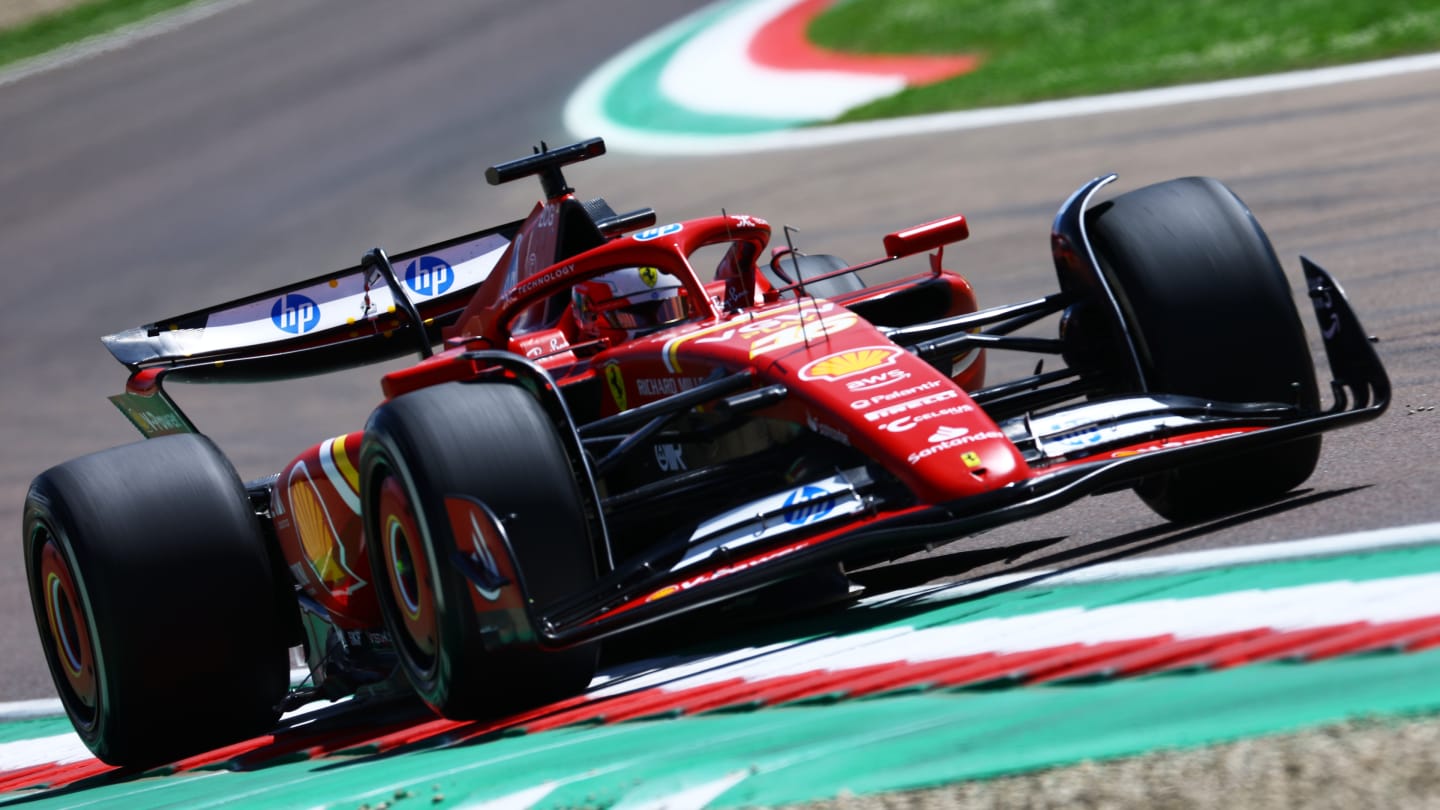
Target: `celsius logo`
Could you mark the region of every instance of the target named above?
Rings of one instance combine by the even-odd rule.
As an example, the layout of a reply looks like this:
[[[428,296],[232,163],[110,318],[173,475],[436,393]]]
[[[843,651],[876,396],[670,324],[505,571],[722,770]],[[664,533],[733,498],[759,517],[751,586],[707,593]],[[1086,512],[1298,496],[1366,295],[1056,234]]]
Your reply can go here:
[[[806,486],[789,494],[784,503],[784,518],[788,524],[799,526],[819,520],[828,514],[832,508],[832,500],[826,490],[812,486]]]
[[[306,295],[291,293],[276,300],[271,309],[272,322],[278,329],[293,334],[303,334],[313,329],[318,325],[320,317],[318,305]]]
[[[432,256],[426,256],[413,261],[404,270],[404,281],[411,291],[424,296],[437,296],[449,291],[455,280],[455,273],[451,265],[442,259]]]

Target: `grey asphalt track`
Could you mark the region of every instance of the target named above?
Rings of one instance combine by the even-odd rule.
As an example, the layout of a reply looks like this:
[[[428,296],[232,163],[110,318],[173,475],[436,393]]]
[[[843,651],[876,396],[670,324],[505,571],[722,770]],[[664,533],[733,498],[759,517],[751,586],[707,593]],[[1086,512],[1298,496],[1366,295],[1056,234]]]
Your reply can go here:
[[[381,0],[250,1],[194,25],[91,60],[0,86],[0,255],[4,256],[3,418],[0,442],[0,700],[52,696],[24,589],[19,512],[29,478],[55,462],[139,438],[104,398],[121,390],[125,374],[97,342],[101,335],[354,263],[372,245],[396,251],[523,214],[539,190],[524,182],[493,189],[482,180],[486,165],[523,154],[541,138],[555,144],[600,133],[565,133],[560,105],[585,73],[621,47],[703,3],[617,0],[602,7],[579,0],[430,0],[398,6]],[[1155,518],[1128,492],[1093,498],[1060,513],[935,550],[925,567],[899,566],[895,582],[956,575],[976,561],[962,550],[1023,544],[1012,563],[1062,565],[1089,558],[1290,539],[1438,520],[1435,462],[1440,456],[1440,330],[1433,315],[1440,307],[1440,156],[1432,126],[1440,117],[1440,76],[1429,73],[1310,90],[1020,126],[725,158],[660,158],[614,154],[567,173],[583,195],[603,195],[619,209],[653,205],[665,221],[727,211],[755,213],[800,228],[800,245],[857,259],[877,255],[885,232],[957,211],[968,214],[974,236],[946,254],[989,304],[1039,295],[1053,289],[1047,231],[1058,203],[1090,176],[1119,171],[1121,190],[1184,174],[1209,174],[1229,182],[1266,225],[1299,291],[1298,253],[1304,252],[1338,276],[1379,345],[1396,385],[1395,407],[1381,421],[1328,437],[1320,469],[1302,491],[1280,505],[1205,525],[1177,528]],[[379,397],[377,369],[297,383],[175,390],[177,397],[249,477],[277,470],[301,447],[360,425]],[[1021,366],[995,358],[996,377]]]

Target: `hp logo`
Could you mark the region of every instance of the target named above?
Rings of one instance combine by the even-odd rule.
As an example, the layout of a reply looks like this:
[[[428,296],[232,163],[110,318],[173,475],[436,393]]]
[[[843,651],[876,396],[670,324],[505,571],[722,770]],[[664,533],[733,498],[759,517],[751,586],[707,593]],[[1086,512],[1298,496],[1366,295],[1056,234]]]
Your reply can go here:
[[[784,503],[784,517],[787,523],[798,526],[804,525],[821,519],[831,511],[833,504],[828,492],[818,487],[806,486],[791,493]]]
[[[442,295],[451,288],[455,280],[455,273],[451,265],[442,259],[432,256],[425,256],[411,262],[405,267],[404,280],[410,290],[419,295],[430,297]]]
[[[276,300],[271,309],[272,322],[278,329],[293,334],[302,334],[313,329],[318,325],[320,317],[319,307],[313,300],[303,294],[291,293]]]
[[[633,234],[632,238],[637,241],[648,241],[679,232],[683,229],[683,224],[679,223],[673,223],[666,225],[642,230]]]

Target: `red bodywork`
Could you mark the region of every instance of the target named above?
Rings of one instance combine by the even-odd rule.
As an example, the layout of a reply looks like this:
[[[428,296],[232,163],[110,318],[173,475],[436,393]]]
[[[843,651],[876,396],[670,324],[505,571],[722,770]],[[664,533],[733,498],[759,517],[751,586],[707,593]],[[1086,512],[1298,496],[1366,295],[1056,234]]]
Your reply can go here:
[[[372,575],[363,536],[360,509],[358,455],[363,432],[356,432],[330,439],[311,448],[284,468],[272,491],[271,506],[276,533],[293,578],[309,596],[327,609],[341,628],[362,629],[380,626],[380,613],[370,583]]]
[[[1389,384],[1372,348],[1337,328],[1326,331],[1327,352],[1349,375],[1357,407],[1309,417],[1264,403],[1221,407],[1132,385],[1121,361],[1053,372],[986,388],[984,344],[1055,354],[1107,345],[1134,348],[1134,337],[1090,255],[1081,221],[1089,198],[1114,176],[1093,180],[1063,205],[1052,234],[1062,293],[980,313],[970,283],[943,267],[944,246],[968,238],[965,217],[956,215],[885,235],[883,258],[855,265],[830,264],[796,283],[782,269],[798,254],[780,252],[762,269],[772,230],[759,216],[723,214],[654,227],[653,211],[596,215],[564,185],[557,166],[603,153],[598,141],[491,167],[492,184],[538,173],[549,197],[525,219],[405,255],[407,271],[423,267],[431,251],[451,251],[464,263],[494,257],[462,288],[474,294],[393,299],[407,312],[410,333],[444,315],[443,348],[431,356],[428,335],[420,363],[385,375],[381,387],[387,400],[434,385],[509,376],[546,402],[598,515],[590,529],[603,579],[584,606],[541,617],[545,641],[561,647],[656,619],[671,606],[686,610],[826,564],[903,554],[942,536],[974,532],[1164,472],[1168,466],[1307,435],[1384,411]],[[355,470],[360,432],[313,446],[285,468],[271,496],[276,535],[298,584],[343,629],[358,630],[382,625],[368,563]],[[364,264],[334,281],[316,279],[227,307],[254,332],[255,309],[283,330],[312,316],[324,349],[407,327],[407,319],[371,301],[379,288]],[[678,281],[687,314],[682,321],[629,340],[582,333],[570,308],[572,287],[617,270],[649,267]],[[113,337],[112,349],[134,368],[203,343],[207,315]],[[479,544],[456,552],[503,561],[510,552],[496,522],[457,502],[450,513],[452,535]],[[174,421],[142,369],[118,404],[143,431],[158,432]],[[1099,303],[1056,340],[1013,338],[1010,332],[1078,302]],[[1328,275],[1306,265],[1322,323],[1355,320]],[[928,253],[928,269],[890,281],[846,287],[844,278],[894,260]],[[327,289],[366,318],[341,324],[298,306]],[[1108,300],[1112,333],[1084,331]],[[673,490],[699,443],[701,472]],[[523,601],[500,609],[514,615],[517,638],[526,635]],[[1044,406],[1079,399],[1081,403],[1046,412]],[[218,338],[211,358],[233,348]],[[653,460],[635,451],[651,442]],[[820,296],[806,288],[831,281]]]
[[[78,732],[99,756],[147,767],[180,747],[243,738],[311,700],[411,692],[447,718],[525,710],[578,693],[594,680],[602,640],[713,605],[747,616],[853,598],[866,570],[1099,494],[1131,488],[1162,517],[1189,522],[1278,498],[1312,472],[1323,432],[1379,416],[1391,398],[1387,373],[1338,284],[1313,262],[1301,261],[1331,372],[1334,405],[1322,411],[1306,338],[1270,246],[1243,204],[1215,180],[1185,177],[1091,205],[1114,174],[1090,180],[1062,203],[1050,231],[1058,291],[980,310],[969,282],[944,267],[945,246],[969,237],[965,217],[954,215],[884,235],[881,257],[861,264],[771,246],[771,226],[762,218],[727,213],[658,226],[651,208],[618,214],[603,200],[578,200],[560,168],[605,153],[597,138],[488,167],[491,185],[534,176],[545,192],[527,216],[394,255],[374,247],[356,265],[103,337],[131,378],[113,402],[152,443],[104,451],[41,474],[26,500],[27,568],[34,610],[55,683]],[[304,450],[276,474],[245,482],[208,438],[178,409],[164,382],[274,382],[409,356],[420,361],[386,374],[370,420]],[[1028,375],[986,383],[986,350],[1040,355]],[[178,633],[224,641],[158,664],[141,654]],[[214,694],[235,698],[230,718],[166,713]],[[283,652],[303,644],[310,677],[286,689]],[[156,612],[174,604],[190,612],[183,627],[154,623]],[[181,567],[221,572],[225,590],[179,575]],[[133,527],[123,517],[169,510],[182,519]],[[1235,317],[1217,334],[1212,309],[1228,300]],[[860,275],[907,257],[917,266],[869,277]]]
[[[882,464],[925,502],[939,503],[1005,486],[1031,474],[1018,452],[965,391],[984,384],[984,352],[970,349],[958,355],[950,377],[896,345],[845,306],[920,280],[941,280],[949,286],[949,316],[977,310],[970,283],[932,260],[930,272],[829,301],[775,289],[756,267],[770,239],[770,225],[758,216],[713,216],[616,236],[599,246],[551,265],[536,258],[554,254],[565,197],[538,204],[447,336],[445,350],[413,366],[385,375],[381,385],[387,399],[433,384],[474,378],[484,369],[467,355],[477,348],[501,348],[536,361],[563,387],[599,378],[603,383],[598,415],[612,415],[690,389],[715,372],[753,371],[757,387],[783,383],[791,395],[759,416],[801,426],[853,447]],[[361,431],[312,446],[285,468],[271,495],[277,537],[295,581],[345,629],[361,629],[381,626],[362,530],[357,469]],[[578,331],[567,306],[547,318],[545,312],[576,283],[621,267],[652,266],[681,280],[691,316],[685,323],[627,343],[599,346]],[[937,248],[968,235],[964,217],[953,217],[886,236],[883,244],[892,258]],[[707,282],[689,260],[704,247],[723,254]]]

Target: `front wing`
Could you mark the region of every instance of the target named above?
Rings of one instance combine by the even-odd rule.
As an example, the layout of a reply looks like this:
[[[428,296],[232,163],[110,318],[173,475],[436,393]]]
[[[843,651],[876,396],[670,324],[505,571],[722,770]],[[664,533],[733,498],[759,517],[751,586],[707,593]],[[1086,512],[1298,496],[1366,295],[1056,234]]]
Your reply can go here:
[[[1382,364],[1338,284],[1322,268],[1301,259],[1332,373],[1333,406],[1323,413],[1238,431],[1208,431],[1203,440],[1156,445],[1132,454],[1110,454],[1059,466],[1013,486],[952,502],[887,510],[876,508],[846,510],[844,520],[826,524],[822,531],[780,533],[723,553],[697,554],[689,565],[666,567],[637,562],[606,574],[594,588],[558,604],[536,605],[527,598],[529,636],[546,646],[563,647],[608,636],[746,593],[800,574],[848,560],[894,558],[990,528],[1051,511],[1089,495],[1122,488],[1148,476],[1183,465],[1220,459],[1375,418],[1390,404],[1390,382]],[[488,541],[490,554],[515,559],[503,534]],[[515,567],[516,577],[502,586],[525,594],[524,573]],[[468,576],[477,570],[457,551],[454,557]],[[856,497],[839,487],[829,496],[837,501]]]

